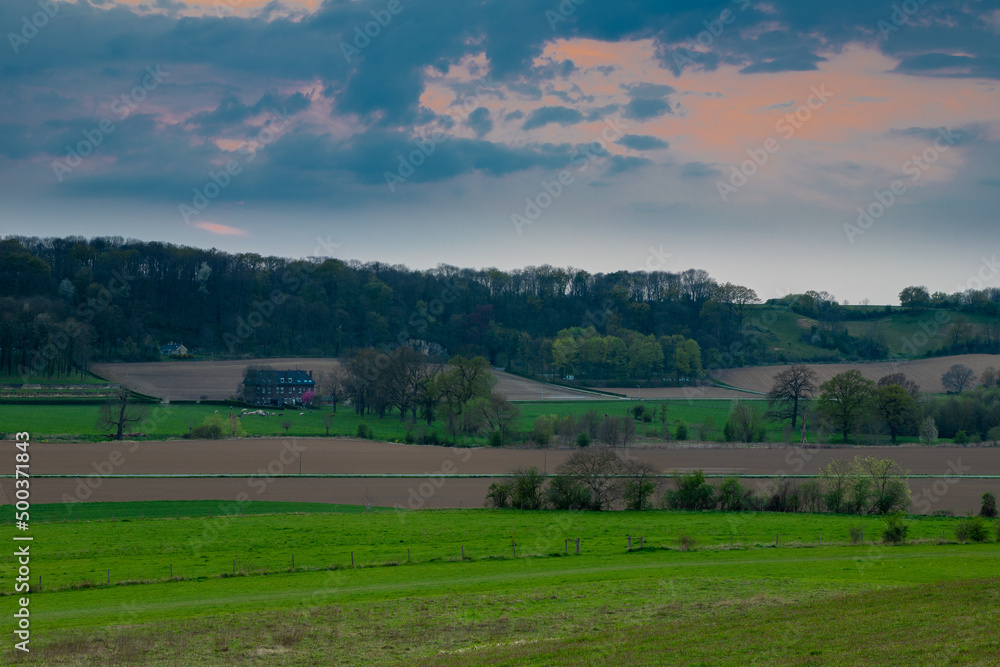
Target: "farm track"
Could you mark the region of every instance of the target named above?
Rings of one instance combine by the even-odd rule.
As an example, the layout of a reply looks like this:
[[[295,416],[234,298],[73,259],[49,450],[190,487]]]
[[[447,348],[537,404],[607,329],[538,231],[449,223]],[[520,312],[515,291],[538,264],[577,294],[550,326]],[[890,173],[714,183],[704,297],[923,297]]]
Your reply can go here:
[[[243,439],[239,440],[100,443],[46,443],[32,446],[32,474],[92,475],[97,474],[244,473],[296,474],[301,453],[302,473],[418,474],[453,473],[503,474],[516,467],[531,466],[551,472],[573,452],[567,449],[466,449],[386,443],[348,439]],[[369,490],[380,506],[481,507],[492,479],[486,478],[417,479],[279,478],[269,480],[229,478],[187,479],[91,479],[89,489],[83,479],[33,479],[31,500],[36,503],[63,502],[66,498],[93,501],[169,500],[235,500],[242,492],[257,500],[359,504]],[[815,474],[831,460],[871,455],[890,457],[914,474],[945,475],[958,474],[981,475],[1000,474],[1000,448],[922,447],[859,447],[808,449],[803,457],[792,447],[734,447],[706,445],[698,446],[620,450],[624,454],[650,463],[663,472],[701,469],[708,473],[783,474]],[[948,509],[961,513],[978,508],[980,497],[985,490],[1000,495],[1000,480],[971,479],[947,482],[938,478],[910,479],[915,498],[925,489],[938,489],[931,510]],[[13,479],[0,481],[0,501],[12,495]],[[3,442],[5,460],[14,461],[14,442]]]

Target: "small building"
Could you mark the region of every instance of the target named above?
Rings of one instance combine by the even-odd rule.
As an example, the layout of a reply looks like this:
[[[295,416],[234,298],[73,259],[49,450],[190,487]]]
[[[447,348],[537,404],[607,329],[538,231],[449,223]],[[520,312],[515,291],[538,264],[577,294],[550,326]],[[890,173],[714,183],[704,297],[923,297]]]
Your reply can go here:
[[[278,370],[268,369],[260,370],[254,369],[246,372],[242,385],[242,397],[245,402],[257,405],[280,405],[288,403],[295,404],[301,403],[303,394],[315,391],[315,383],[312,377],[312,371],[296,370]]]
[[[171,343],[160,346],[160,354],[164,356],[186,356],[188,353],[188,349],[182,344]]]

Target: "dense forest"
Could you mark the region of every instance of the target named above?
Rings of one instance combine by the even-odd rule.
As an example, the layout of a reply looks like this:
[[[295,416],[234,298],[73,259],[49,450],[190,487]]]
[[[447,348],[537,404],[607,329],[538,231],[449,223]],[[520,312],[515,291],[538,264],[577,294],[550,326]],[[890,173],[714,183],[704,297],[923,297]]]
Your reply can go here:
[[[789,361],[758,334],[766,324],[755,320],[758,295],[747,287],[714,281],[704,270],[596,273],[545,265],[508,271],[440,266],[430,270],[411,270],[404,266],[323,258],[291,259],[225,252],[111,237],[26,238],[9,236],[0,241],[0,374],[25,375],[63,373],[86,368],[91,361],[156,360],[162,343],[177,342],[202,357],[343,356],[365,347],[388,349],[407,344],[440,356],[483,356],[493,365],[529,374],[573,375],[583,381],[669,383],[697,378],[706,368]],[[846,308],[824,292],[807,292],[771,302],[816,320],[818,325],[804,335],[812,345],[838,351],[846,358],[877,359],[888,353],[877,337],[850,337],[843,322],[885,314],[882,308]],[[988,289],[945,296],[907,287],[908,308],[946,307],[993,315],[1000,313],[1000,290]],[[1000,351],[992,331],[955,341],[956,351]]]

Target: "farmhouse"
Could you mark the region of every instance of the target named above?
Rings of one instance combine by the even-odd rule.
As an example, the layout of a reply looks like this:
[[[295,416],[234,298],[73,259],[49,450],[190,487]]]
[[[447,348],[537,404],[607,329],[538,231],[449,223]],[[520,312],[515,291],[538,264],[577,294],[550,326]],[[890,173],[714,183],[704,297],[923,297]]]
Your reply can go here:
[[[287,403],[300,403],[304,394],[315,391],[315,383],[312,377],[312,371],[294,370],[248,369],[242,384],[242,395],[245,402],[261,405],[279,405]]]
[[[168,344],[160,346],[160,354],[164,356],[183,356],[188,354],[188,349],[182,344],[177,344],[172,342]]]

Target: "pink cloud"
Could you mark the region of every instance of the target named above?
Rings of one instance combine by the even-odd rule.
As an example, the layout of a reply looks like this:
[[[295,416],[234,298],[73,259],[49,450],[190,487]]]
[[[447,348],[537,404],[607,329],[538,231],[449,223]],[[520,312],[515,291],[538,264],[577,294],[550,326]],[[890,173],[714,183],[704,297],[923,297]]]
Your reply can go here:
[[[210,222],[194,222],[192,226],[214,234],[224,235],[248,236],[249,232],[241,228]]]

